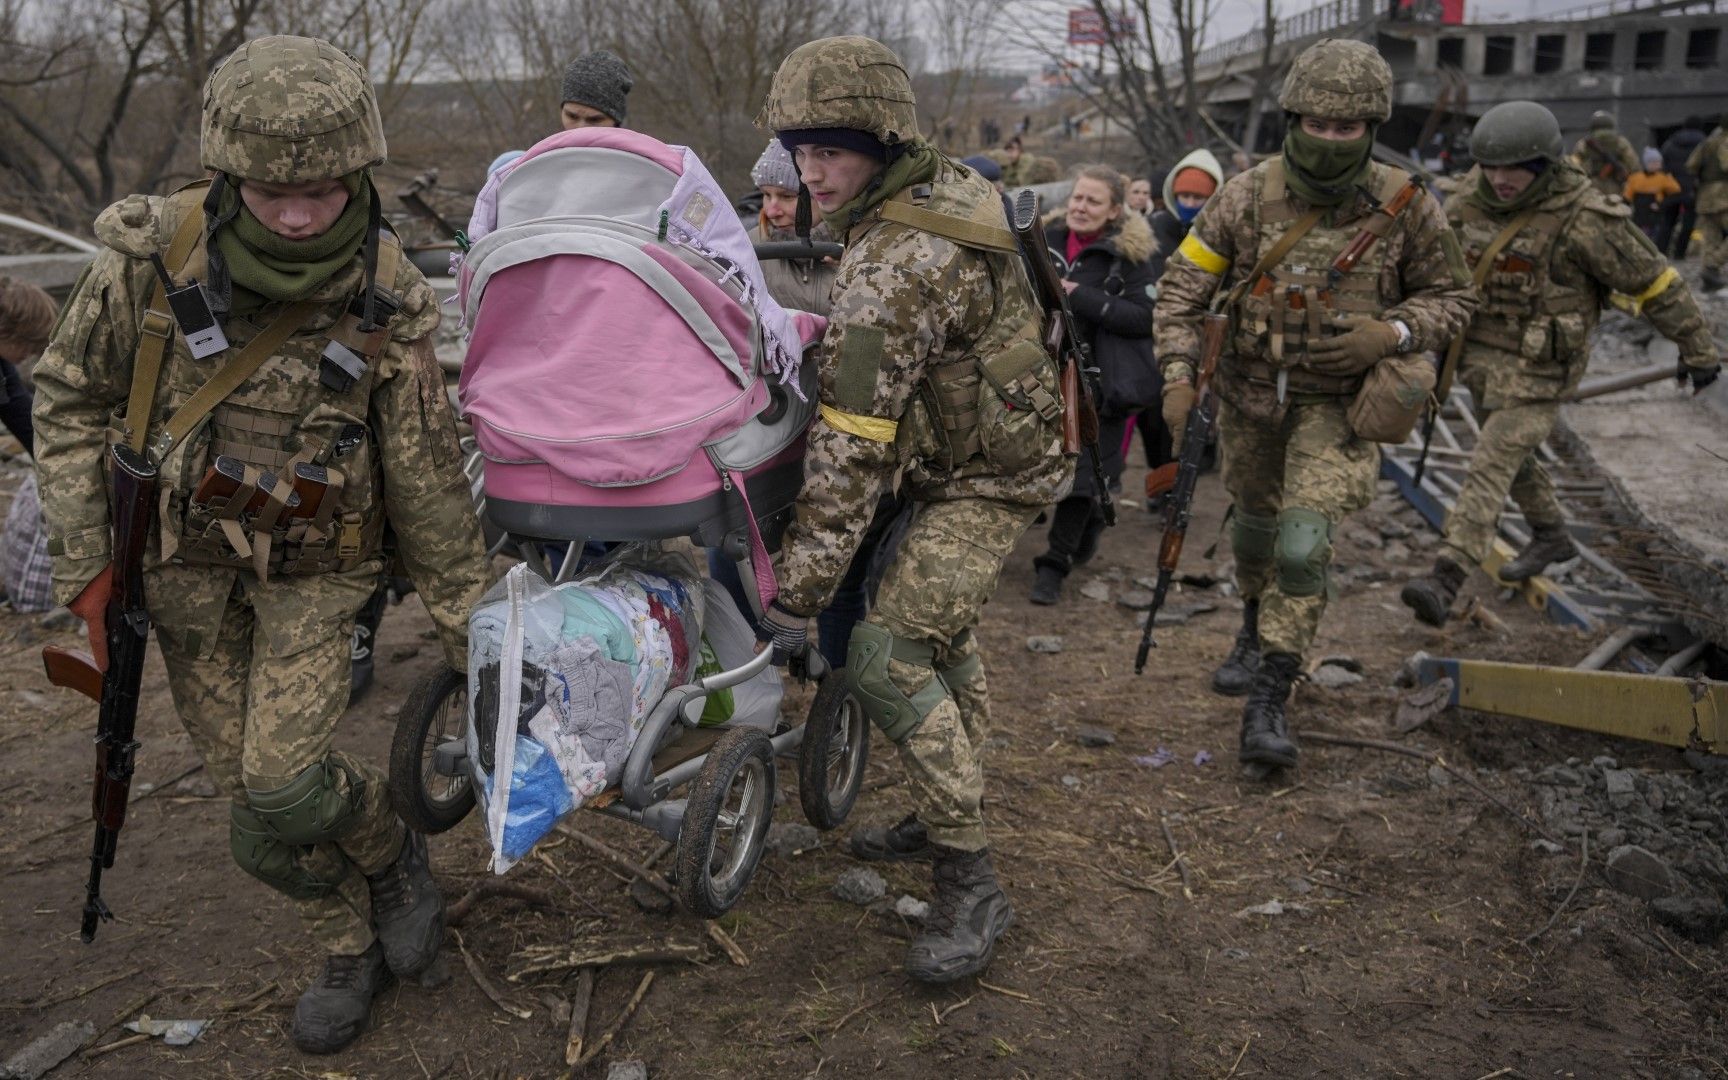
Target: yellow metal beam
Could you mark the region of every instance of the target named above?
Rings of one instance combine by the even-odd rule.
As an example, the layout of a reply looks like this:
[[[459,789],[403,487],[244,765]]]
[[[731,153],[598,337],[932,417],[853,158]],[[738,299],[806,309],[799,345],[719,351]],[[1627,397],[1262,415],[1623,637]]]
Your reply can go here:
[[[1453,679],[1452,703],[1469,709],[1712,753],[1723,753],[1728,735],[1728,684],[1704,680],[1453,659],[1431,659],[1422,664],[1421,681],[1426,684],[1445,676]]]

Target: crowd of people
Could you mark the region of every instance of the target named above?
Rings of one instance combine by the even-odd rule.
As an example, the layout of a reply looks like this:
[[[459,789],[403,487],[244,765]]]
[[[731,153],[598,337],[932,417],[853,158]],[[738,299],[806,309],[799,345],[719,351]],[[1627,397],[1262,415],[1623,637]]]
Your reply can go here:
[[[838,243],[840,250],[771,264],[764,280],[779,303],[828,318],[802,489],[778,559],[778,593],[756,624],[762,646],[787,663],[816,643],[905,768],[910,813],[852,835],[859,859],[928,861],[933,905],[905,960],[915,979],[943,983],[982,973],[1015,913],[991,865],[983,760],[991,713],[983,656],[972,630],[1021,536],[1045,518],[1031,601],[1059,604],[1067,575],[1094,556],[1136,429],[1149,465],[1169,463],[1210,372],[1243,625],[1211,681],[1218,693],[1244,696],[1239,757],[1265,770],[1296,766],[1300,749],[1285,707],[1329,602],[1332,535],[1372,498],[1388,413],[1413,421],[1443,355],[1472,393],[1483,434],[1434,568],[1402,593],[1417,618],[1441,624],[1470,568],[1480,566],[1509,492],[1532,524],[1533,539],[1502,577],[1532,576],[1571,554],[1571,539],[1535,452],[1582,371],[1603,296],[1621,293],[1681,349],[1680,379],[1701,390],[1717,377],[1717,349],[1693,296],[1654,239],[1673,206],[1695,206],[1706,241],[1706,283],[1720,270],[1728,181],[1722,129],[1639,159],[1599,125],[1569,154],[1552,113],[1534,101],[1499,105],[1480,118],[1470,144],[1477,166],[1446,205],[1371,154],[1392,105],[1392,71],[1369,44],[1326,39],[1295,59],[1278,99],[1289,125],[1280,153],[1226,169],[1204,148],[1144,176],[1087,164],[1039,225],[1097,378],[1099,477],[1063,443],[1061,371],[1041,343],[1046,320],[1005,212],[1005,191],[1061,175],[1023,147],[1028,121],[994,153],[957,161],[922,135],[910,79],[897,56],[867,37],[801,45],[780,64],[759,122],[772,136],[750,173],[761,200],[752,240]],[[144,591],[176,709],[231,811],[230,851],[240,868],[291,900],[328,960],[295,1009],[293,1039],[306,1052],[333,1053],[358,1037],[387,978],[423,972],[439,952],[445,911],[424,844],[391,810],[377,766],[332,745],[348,696],[356,626],[374,633],[388,560],[399,563],[429,609],[451,667],[465,666],[466,615],[488,582],[487,561],[431,336],[437,299],[381,223],[371,175],[387,151],[366,70],[329,42],[277,36],[244,44],[214,71],[204,98],[201,159],[210,181],[169,196],[131,195],[95,222],[102,248],[50,336],[54,307],[26,288],[0,284],[0,419],[38,460],[53,596],[86,621],[98,663],[114,568],[105,462],[112,444],[149,451],[161,467],[163,520],[145,561]],[[558,120],[565,129],[624,125],[632,75],[616,56],[597,52],[570,65]],[[164,305],[163,277],[196,290],[235,347],[194,351]],[[277,480],[304,465],[336,478],[314,523],[276,526],[288,503]],[[244,491],[271,493],[258,517],[229,513],[198,494],[217,457],[237,460]],[[1202,322],[1215,310],[1230,317],[1222,351],[1207,355]],[[13,367],[38,352],[33,414]]]

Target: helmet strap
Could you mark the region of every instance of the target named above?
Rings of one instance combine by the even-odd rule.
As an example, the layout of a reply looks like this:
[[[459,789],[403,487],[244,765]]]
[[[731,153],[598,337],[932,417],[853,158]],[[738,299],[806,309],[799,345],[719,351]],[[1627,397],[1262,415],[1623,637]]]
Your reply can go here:
[[[366,171],[364,181],[370,193],[367,230],[363,244],[364,264],[364,304],[360,329],[360,333],[371,333],[378,328],[375,322],[376,307],[378,255],[382,225],[380,198],[372,182],[370,170]]]
[[[809,242],[813,225],[812,201],[808,187],[800,180],[796,206],[794,226],[796,235],[804,241]]]
[[[229,313],[232,307],[232,279],[227,263],[216,242],[217,233],[238,214],[241,204],[237,183],[233,184],[226,173],[217,172],[213,178],[202,207],[206,220],[205,243],[206,247],[207,277],[206,285],[213,313],[219,318]],[[234,197],[231,201],[225,197],[232,183]]]

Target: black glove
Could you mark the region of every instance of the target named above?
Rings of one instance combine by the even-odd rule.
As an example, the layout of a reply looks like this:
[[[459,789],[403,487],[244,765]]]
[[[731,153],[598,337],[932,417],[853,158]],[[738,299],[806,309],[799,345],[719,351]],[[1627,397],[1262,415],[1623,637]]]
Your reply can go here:
[[[777,665],[785,665],[792,657],[802,654],[807,645],[809,618],[792,613],[774,601],[758,623],[756,633],[759,640],[771,644],[774,650],[773,662]]]
[[[1719,363],[1706,366],[1689,366],[1682,362],[1677,371],[1676,376],[1678,382],[1683,388],[1689,380],[1694,394],[1699,393],[1718,379],[1721,365]]]

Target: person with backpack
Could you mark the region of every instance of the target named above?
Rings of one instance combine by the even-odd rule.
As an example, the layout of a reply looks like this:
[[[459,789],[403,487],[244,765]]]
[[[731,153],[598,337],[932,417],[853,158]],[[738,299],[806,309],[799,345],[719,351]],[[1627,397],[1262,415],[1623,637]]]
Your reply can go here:
[[[1424,624],[1442,626],[1472,567],[1481,566],[1493,547],[1501,513],[1509,495],[1524,516],[1530,539],[1520,552],[1497,571],[1501,581],[1524,582],[1578,553],[1539,451],[1558,420],[1561,401],[1584,377],[1603,298],[1615,295],[1678,346],[1677,380],[1699,391],[1718,379],[1719,353],[1709,326],[1686,282],[1627,217],[1624,202],[1602,193],[1561,156],[1564,145],[1557,120],[1548,107],[1530,100],[1498,104],[1483,114],[1471,136],[1471,155],[1478,164],[1469,184],[1447,202],[1446,216],[1459,236],[1481,295],[1479,306],[1455,345],[1458,380],[1469,389],[1478,432],[1462,487],[1445,521],[1441,546],[1430,572],[1405,584],[1400,598]]]
[[[114,585],[108,447],[119,442],[159,467],[161,495],[142,569],[142,590],[176,710],[230,814],[223,846],[242,870],[289,900],[327,957],[292,1013],[292,1040],[308,1054],[340,1051],[366,1029],[374,999],[392,980],[426,972],[442,946],[444,909],[423,836],[408,830],[391,805],[385,773],[360,754],[333,745],[348,694],[352,624],[382,575],[381,536],[389,523],[443,645],[444,661],[460,672],[467,664],[467,614],[488,583],[482,540],[433,343],[439,299],[384,224],[372,173],[387,157],[373,84],[361,63],[324,40],[275,35],[245,42],[217,66],[204,87],[200,163],[211,178],[164,197],[131,195],[100,214],[94,229],[104,248],[83,275],[35,372],[38,470],[50,533],[55,595],[87,623],[96,666],[108,666],[103,614]],[[250,909],[263,897],[246,891],[234,903]],[[211,481],[243,476],[226,494]],[[188,320],[189,304],[215,322]]]
[[[1639,157],[1631,142],[1617,132],[1613,113],[1598,110],[1590,118],[1588,133],[1578,141],[1573,150],[1572,160],[1585,174],[1596,188],[1605,195],[1620,196],[1629,177],[1639,169]]]
[[[1105,165],[1089,165],[1078,170],[1066,206],[1046,217],[1044,238],[1057,268],[1061,270],[1079,333],[1101,375],[1099,445],[1108,481],[1120,478],[1126,418],[1134,408],[1155,406],[1161,388],[1151,350],[1153,300],[1151,290],[1161,266],[1154,266],[1156,248],[1147,219],[1127,208],[1125,177]],[[1105,525],[1091,468],[1078,469],[1073,490],[1052,508],[1046,549],[1034,559],[1035,577],[1029,600],[1039,606],[1059,603],[1063,582],[1074,567],[1085,564],[1096,554]]]
[[[1378,211],[1407,191],[1410,177],[1372,158],[1377,129],[1391,118],[1392,72],[1385,59],[1366,42],[1327,38],[1305,49],[1293,62],[1278,98],[1288,122],[1282,153],[1230,179],[1202,209],[1159,282],[1155,333],[1165,381],[1163,413],[1178,446],[1194,402],[1205,315],[1219,309],[1231,328],[1214,376],[1224,485],[1234,503],[1228,520],[1244,619],[1232,650],[1212,680],[1216,692],[1248,696],[1241,720],[1239,758],[1265,770],[1295,765],[1299,753],[1285,713],[1290,691],[1329,602],[1332,538],[1343,519],[1372,500],[1381,459],[1378,445],[1356,433],[1349,417],[1375,366],[1393,357],[1442,348],[1463,328],[1475,301],[1457,241],[1433,197],[1419,191],[1393,221]],[[1375,242],[1348,271],[1332,272],[1343,252],[1368,230]]]
[[[809,620],[826,605],[883,493],[898,483],[917,509],[879,587],[876,608],[853,629],[844,677],[864,713],[898,749],[915,810],[897,825],[855,833],[853,848],[868,858],[930,860],[935,881],[930,915],[907,949],[905,968],[917,980],[941,984],[981,973],[1015,914],[993,871],[983,813],[983,758],[989,723],[988,691],[975,627],[1006,558],[1039,511],[1071,483],[1074,461],[1062,451],[1060,376],[1040,340],[1041,314],[997,192],[980,175],[950,159],[920,134],[914,93],[905,66],[889,48],[867,37],[824,38],[796,48],[778,68],[759,121],[792,152],[816,210],[845,243],[821,358],[818,419],[809,433],[805,483],[781,549],[778,594],[758,630],[781,663],[805,651]]]

